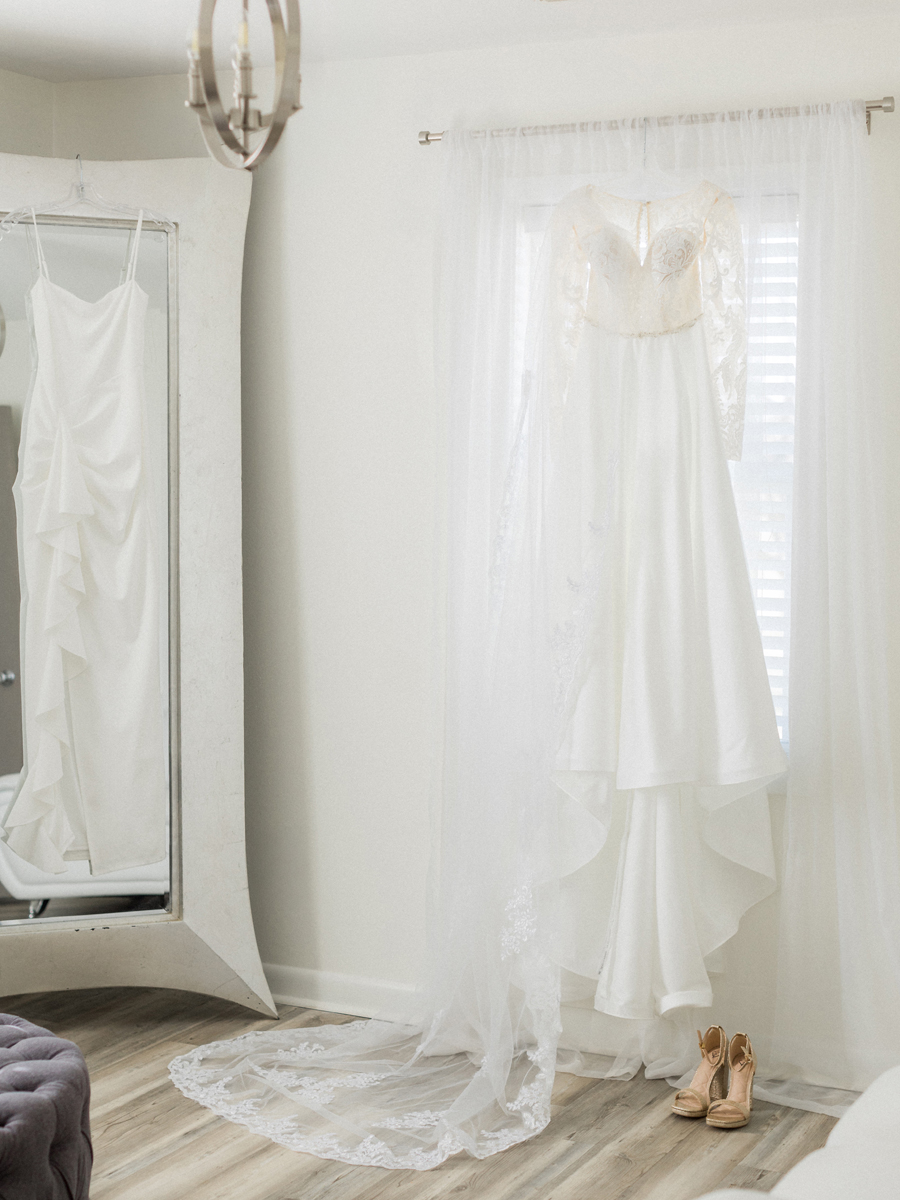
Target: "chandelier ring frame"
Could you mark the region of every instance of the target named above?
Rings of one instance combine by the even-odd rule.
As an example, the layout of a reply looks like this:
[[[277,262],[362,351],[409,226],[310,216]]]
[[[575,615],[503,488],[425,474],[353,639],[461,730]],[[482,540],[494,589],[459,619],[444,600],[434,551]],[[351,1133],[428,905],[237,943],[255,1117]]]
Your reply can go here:
[[[252,151],[242,144],[233,127],[231,116],[222,103],[216,73],[213,49],[213,21],[217,0],[201,0],[197,31],[197,54],[203,98],[199,103],[189,105],[198,115],[204,140],[212,156],[225,166],[251,170],[260,165],[275,147],[290,116],[300,109],[300,20],[298,0],[285,0],[287,23],[286,27],[279,0],[265,0],[272,28],[275,62],[275,103],[272,113],[261,116],[259,128],[265,130],[262,140]]]

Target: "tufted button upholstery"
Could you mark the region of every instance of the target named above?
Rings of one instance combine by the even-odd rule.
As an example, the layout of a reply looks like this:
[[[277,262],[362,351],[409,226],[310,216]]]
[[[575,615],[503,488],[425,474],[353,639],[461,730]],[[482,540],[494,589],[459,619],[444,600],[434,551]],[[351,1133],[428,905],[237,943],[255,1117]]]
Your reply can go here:
[[[88,1200],[92,1160],[89,1118],[90,1083],[86,1064],[77,1046],[17,1016],[0,1014],[0,1200]]]

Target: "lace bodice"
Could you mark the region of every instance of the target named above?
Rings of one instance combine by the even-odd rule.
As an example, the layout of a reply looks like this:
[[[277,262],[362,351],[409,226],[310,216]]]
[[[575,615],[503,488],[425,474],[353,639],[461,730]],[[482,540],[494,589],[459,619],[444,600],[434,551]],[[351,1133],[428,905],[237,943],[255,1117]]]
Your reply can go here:
[[[746,365],[746,339],[743,249],[739,223],[731,197],[706,180],[686,194],[670,199],[635,201],[605,193],[590,184],[564,197],[554,212],[548,236],[550,255],[552,350],[560,355],[562,375],[557,387],[564,396],[585,321],[622,336],[637,337],[671,334],[704,318],[711,371],[719,405],[721,428],[727,458],[741,458]]]

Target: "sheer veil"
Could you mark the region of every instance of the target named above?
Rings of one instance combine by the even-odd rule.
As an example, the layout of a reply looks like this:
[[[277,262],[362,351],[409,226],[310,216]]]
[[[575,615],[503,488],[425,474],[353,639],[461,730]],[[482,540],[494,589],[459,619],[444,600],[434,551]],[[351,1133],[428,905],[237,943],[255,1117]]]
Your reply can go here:
[[[839,1111],[878,1069],[900,1059],[899,1036],[862,996],[854,979],[874,979],[886,1013],[900,1001],[900,966],[885,947],[900,945],[900,871],[885,847],[866,840],[853,813],[859,806],[898,843],[886,727],[886,676],[875,649],[884,630],[883,534],[874,515],[884,472],[871,435],[879,415],[864,297],[870,200],[863,106],[859,103],[670,120],[630,121],[446,137],[438,374],[447,413],[446,585],[428,975],[405,1019],[254,1033],[200,1048],[172,1062],[172,1079],[187,1096],[285,1146],[349,1163],[428,1170],[459,1150],[483,1158],[535,1134],[548,1123],[555,1070],[601,1076],[681,1076],[692,1063],[697,1023],[750,1029],[774,1098],[823,1111]],[[559,961],[572,878],[602,853],[614,816],[557,784],[556,757],[591,633],[597,582],[607,569],[608,528],[563,406],[570,311],[558,298],[577,296],[579,279],[554,277],[545,231],[558,201],[587,182],[603,187],[645,163],[672,182],[672,195],[706,178],[735,198],[744,232],[748,304],[762,299],[767,215],[798,204],[807,245],[798,354],[798,434],[811,439],[797,459],[795,540],[806,537],[795,572],[794,601],[807,615],[795,638],[790,791],[780,881],[790,902],[764,901],[749,928],[708,948],[714,1009],[686,1008],[629,1020],[593,1011]],[[774,868],[766,863],[769,805],[763,792],[730,818],[731,845],[716,848],[743,882],[740,912],[772,891]],[[838,905],[852,877],[870,880],[846,910],[848,926],[809,899],[823,893]],[[874,581],[871,594],[846,579],[827,532],[839,518],[852,580]],[[813,1037],[804,1035],[799,1014],[826,987],[828,1000]],[[826,769],[813,730],[843,720]],[[838,996],[874,1022],[857,1041]],[[836,957],[826,962],[798,949],[822,938]],[[588,507],[600,515],[586,536],[571,515]],[[854,945],[853,977],[841,974],[843,938]],[[819,454],[830,455],[827,486]]]

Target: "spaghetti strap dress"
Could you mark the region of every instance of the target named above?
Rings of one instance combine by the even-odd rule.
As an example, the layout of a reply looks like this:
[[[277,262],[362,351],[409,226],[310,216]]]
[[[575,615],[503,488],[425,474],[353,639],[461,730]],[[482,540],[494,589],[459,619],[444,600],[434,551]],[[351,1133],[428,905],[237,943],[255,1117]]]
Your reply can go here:
[[[167,784],[159,587],[161,535],[149,494],[143,360],[147,296],[135,280],[142,222],[140,215],[124,282],[93,303],[52,282],[34,219],[39,275],[29,297],[36,368],[24,416],[16,494],[22,591],[21,630],[25,762],[17,794],[4,823],[7,843],[16,854],[43,870],[61,874],[70,860],[89,860],[93,875],[161,861],[167,854]]]

